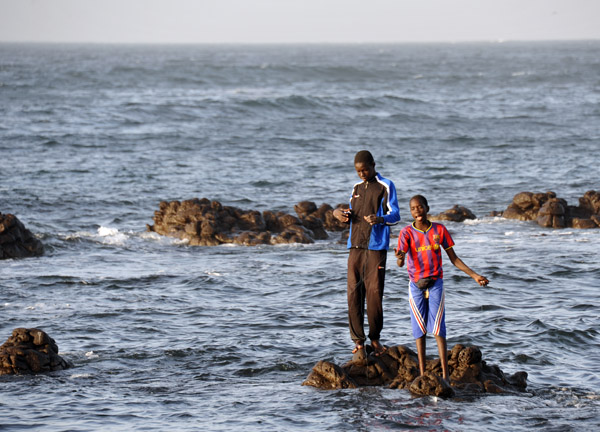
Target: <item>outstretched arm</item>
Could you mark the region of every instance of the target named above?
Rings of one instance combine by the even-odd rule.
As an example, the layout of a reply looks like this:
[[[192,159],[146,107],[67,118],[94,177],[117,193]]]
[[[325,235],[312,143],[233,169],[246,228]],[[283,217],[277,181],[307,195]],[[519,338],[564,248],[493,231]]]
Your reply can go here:
[[[457,255],[453,248],[445,250],[452,264],[464,272],[471,277],[481,286],[486,286],[489,284],[489,280],[485,277],[478,274],[466,265]]]

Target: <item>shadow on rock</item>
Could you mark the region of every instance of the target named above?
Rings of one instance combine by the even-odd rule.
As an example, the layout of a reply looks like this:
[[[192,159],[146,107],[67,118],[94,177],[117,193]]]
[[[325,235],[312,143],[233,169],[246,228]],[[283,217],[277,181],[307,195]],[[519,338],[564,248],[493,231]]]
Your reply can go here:
[[[345,389],[366,386],[385,386],[398,389],[406,389],[416,396],[428,396],[451,397],[456,395],[463,396],[475,393],[512,393],[526,391],[527,372],[518,372],[511,376],[506,376],[498,366],[488,364],[483,360],[479,348],[472,346],[468,347],[458,344],[447,353],[450,378],[450,383],[441,378],[441,363],[439,359],[427,361],[426,372],[423,376],[419,376],[418,362],[416,353],[405,346],[400,345],[389,347],[386,352],[377,357],[373,353],[372,347],[368,346],[366,357],[354,356],[352,360],[342,366],[325,361],[318,361],[303,384],[323,389]]]

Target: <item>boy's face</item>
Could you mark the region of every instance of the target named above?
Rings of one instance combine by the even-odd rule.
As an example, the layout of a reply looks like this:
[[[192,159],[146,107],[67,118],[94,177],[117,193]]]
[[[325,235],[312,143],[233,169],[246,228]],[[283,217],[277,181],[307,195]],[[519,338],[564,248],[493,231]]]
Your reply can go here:
[[[360,162],[355,164],[355,169],[359,177],[360,178],[364,181],[370,180],[372,178],[376,175],[375,166],[374,164]]]
[[[409,204],[410,208],[411,215],[415,221],[419,221],[422,222],[427,220],[427,216],[428,210],[421,200],[417,199],[412,199]]]

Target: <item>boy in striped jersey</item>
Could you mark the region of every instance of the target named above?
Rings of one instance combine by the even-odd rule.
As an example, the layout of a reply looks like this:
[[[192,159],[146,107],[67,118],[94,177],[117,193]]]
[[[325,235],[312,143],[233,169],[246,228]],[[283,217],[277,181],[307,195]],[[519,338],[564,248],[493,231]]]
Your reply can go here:
[[[410,211],[414,220],[413,224],[402,229],[398,241],[398,248],[395,252],[398,266],[402,267],[407,257],[407,268],[409,276],[409,300],[413,333],[416,341],[420,372],[421,376],[425,373],[426,335],[429,332],[433,333],[436,339],[441,362],[443,378],[448,380],[448,372],[443,281],[442,258],[441,249],[445,250],[452,264],[470,276],[481,286],[485,286],[490,282],[487,278],[478,274],[468,267],[456,254],[453,248],[454,242],[444,225],[432,222],[427,219],[429,208],[426,198],[421,195],[417,195],[410,199]]]

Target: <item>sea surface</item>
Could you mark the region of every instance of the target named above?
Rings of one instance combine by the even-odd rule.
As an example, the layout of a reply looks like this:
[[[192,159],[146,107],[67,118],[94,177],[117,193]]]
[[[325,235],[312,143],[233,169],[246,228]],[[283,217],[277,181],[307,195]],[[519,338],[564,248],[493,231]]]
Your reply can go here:
[[[600,41],[577,42],[371,45],[184,45],[180,46],[0,44],[0,213],[13,213],[46,245],[43,257],[0,261],[0,344],[18,327],[40,328],[53,337],[73,368],[45,375],[0,377],[0,431],[198,431],[370,431],[393,430],[462,431],[594,431],[600,429],[600,230],[546,229],[535,224],[489,216],[492,211],[505,209],[519,191],[554,192],[574,206],[587,190],[600,190]],[[204,197],[244,209],[293,211],[294,204],[306,200],[334,205],[346,202],[357,178],[352,157],[360,149],[372,150],[380,173],[396,183],[403,220],[392,234],[411,221],[407,203],[413,194],[425,194],[434,214],[460,203],[478,216],[466,223],[446,223],[456,242],[456,252],[468,265],[492,281],[485,289],[445,261],[448,347],[458,343],[480,346],[485,360],[509,374],[523,370],[529,374],[527,393],[475,396],[464,399],[414,398],[406,391],[379,387],[326,391],[300,385],[320,359],[342,364],[351,359],[352,342],[347,328],[345,283],[347,251],[336,234],[310,245],[196,247],[146,231],[161,201]],[[406,271],[388,259],[382,343],[414,347],[408,308]],[[428,354],[436,355],[435,340],[429,337]]]

